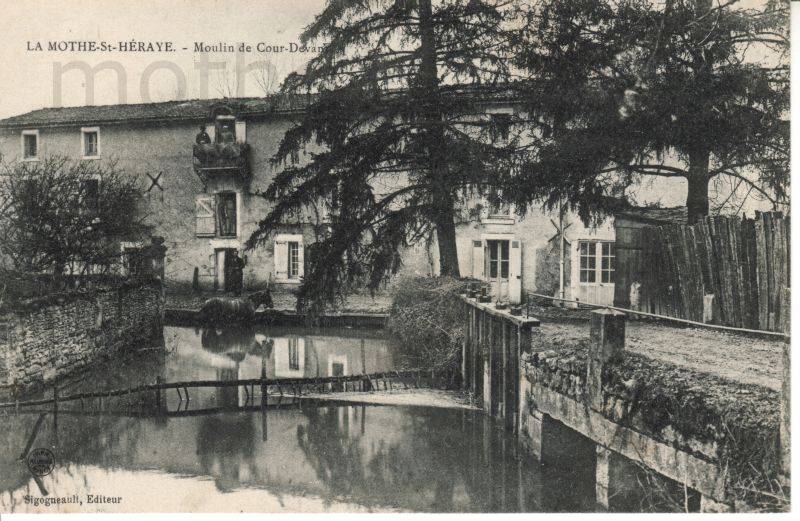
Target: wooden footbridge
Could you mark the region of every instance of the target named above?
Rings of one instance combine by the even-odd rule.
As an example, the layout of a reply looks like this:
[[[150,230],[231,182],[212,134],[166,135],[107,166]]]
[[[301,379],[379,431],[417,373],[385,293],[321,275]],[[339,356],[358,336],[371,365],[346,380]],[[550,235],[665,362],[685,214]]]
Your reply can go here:
[[[252,406],[258,408],[257,399],[262,406],[279,404],[282,399],[347,392],[365,392],[403,390],[426,388],[453,388],[456,384],[456,374],[452,372],[445,373],[428,370],[416,369],[401,371],[390,371],[366,374],[293,378],[267,378],[263,373],[260,378],[225,380],[202,380],[171,382],[158,382],[125,388],[60,395],[58,387],[54,386],[50,397],[29,400],[0,403],[0,410],[22,410],[33,407],[52,406],[55,410],[67,403],[78,405],[78,410],[103,411],[103,401],[114,398],[138,397],[137,403],[151,405],[153,415],[162,414],[197,412],[188,410],[188,405],[191,401],[191,391],[199,389],[242,388],[245,396],[243,407]],[[165,406],[167,394],[174,390],[178,397],[178,411],[168,411]],[[142,410],[130,414],[141,416]]]

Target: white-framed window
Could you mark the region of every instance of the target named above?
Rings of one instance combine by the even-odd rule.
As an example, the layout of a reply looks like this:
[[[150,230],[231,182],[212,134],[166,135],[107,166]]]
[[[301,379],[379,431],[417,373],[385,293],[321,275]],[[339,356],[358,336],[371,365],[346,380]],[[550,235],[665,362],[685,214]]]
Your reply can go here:
[[[300,271],[299,266],[299,254],[300,242],[296,241],[287,241],[288,251],[288,279],[299,279],[299,275]]]
[[[600,279],[602,283],[610,283],[614,281],[613,276],[615,268],[615,245],[611,242],[600,242],[601,250],[601,277]]]
[[[487,240],[487,251],[486,260],[487,264],[486,273],[491,280],[498,279],[509,279],[510,257],[509,249],[510,245],[510,240]]]
[[[81,155],[82,159],[95,159],[100,157],[100,134],[99,127],[83,127],[81,130]]]
[[[39,133],[38,129],[30,129],[28,130],[23,130],[21,136],[22,156],[24,161],[37,161],[39,152]]]
[[[274,245],[274,276],[276,282],[299,283],[304,275],[304,247],[303,236],[299,234],[279,234],[275,236]]]
[[[615,247],[613,242],[605,241],[595,241],[583,240],[579,242],[579,281],[583,284],[594,284],[599,283],[608,284],[614,282],[615,259]]]

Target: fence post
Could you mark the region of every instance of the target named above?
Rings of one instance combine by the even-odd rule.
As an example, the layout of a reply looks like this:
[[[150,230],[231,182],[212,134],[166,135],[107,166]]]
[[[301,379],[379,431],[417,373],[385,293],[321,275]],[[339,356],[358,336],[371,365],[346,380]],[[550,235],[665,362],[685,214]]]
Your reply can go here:
[[[464,329],[464,335],[462,343],[461,360],[461,387],[465,392],[469,387],[468,370],[470,354],[470,343],[471,339],[470,320],[471,306],[465,301],[463,304],[465,328]]]
[[[703,323],[714,323],[715,317],[714,308],[715,294],[706,294],[703,298]]]
[[[601,412],[603,408],[603,366],[608,363],[612,363],[621,359],[624,350],[626,315],[619,311],[608,309],[594,310],[591,314],[590,346],[587,367],[587,387],[590,406],[594,409]]]
[[[791,468],[791,434],[790,423],[791,409],[790,405],[791,393],[791,368],[790,351],[791,347],[790,338],[786,338],[783,344],[782,361],[782,381],[780,411],[780,438],[782,473],[784,480],[789,483]],[[786,335],[791,335],[790,318],[790,287],[783,288],[781,306],[781,329]]]

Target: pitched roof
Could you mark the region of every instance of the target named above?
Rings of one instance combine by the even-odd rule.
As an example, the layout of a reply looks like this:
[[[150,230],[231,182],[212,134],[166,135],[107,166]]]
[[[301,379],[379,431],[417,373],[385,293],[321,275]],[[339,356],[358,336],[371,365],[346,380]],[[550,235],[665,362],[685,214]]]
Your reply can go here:
[[[199,122],[207,120],[213,109],[218,106],[230,106],[236,115],[244,118],[301,112],[309,106],[315,94],[280,94],[267,97],[251,97],[181,100],[150,103],[44,108],[0,120],[0,129],[6,128],[11,129],[68,126],[96,124],[143,123],[162,122],[191,121]],[[474,86],[448,85],[443,90],[453,96],[480,100],[484,102],[518,102],[514,92],[505,85],[491,85]],[[388,91],[389,96],[396,95],[399,91]]]
[[[281,96],[270,98],[225,98],[184,100],[149,103],[47,108],[37,110],[0,120],[0,128],[40,127],[63,126],[81,124],[104,123],[198,121],[206,120],[214,108],[220,106],[229,106],[240,116],[244,117],[280,113],[287,113],[304,109],[308,104],[308,96]]]
[[[687,208],[683,206],[665,208],[653,207],[633,207],[616,213],[616,217],[621,217],[643,222],[655,224],[687,224]]]

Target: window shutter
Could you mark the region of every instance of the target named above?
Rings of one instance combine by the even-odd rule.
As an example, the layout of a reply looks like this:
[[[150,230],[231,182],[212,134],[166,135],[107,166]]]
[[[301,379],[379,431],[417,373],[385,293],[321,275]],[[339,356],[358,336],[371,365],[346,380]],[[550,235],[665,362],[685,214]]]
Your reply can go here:
[[[235,129],[236,139],[237,143],[246,143],[246,121],[235,121]]]
[[[286,281],[288,277],[288,241],[282,238],[279,241],[276,237],[274,244],[274,251],[273,260],[275,272],[275,277],[277,281]]]
[[[298,244],[298,277],[302,278],[304,275],[304,245],[301,240]]]
[[[484,279],[484,250],[483,241],[479,240],[475,240],[471,242],[473,243],[472,254],[473,267],[472,274],[473,277],[480,280]]]
[[[517,303],[521,302],[522,277],[521,252],[521,242],[518,240],[512,240],[510,246],[509,300],[513,303]]]
[[[202,194],[196,197],[196,236],[201,237],[211,237],[215,236],[215,231],[216,227],[214,206],[215,202],[213,195]]]

